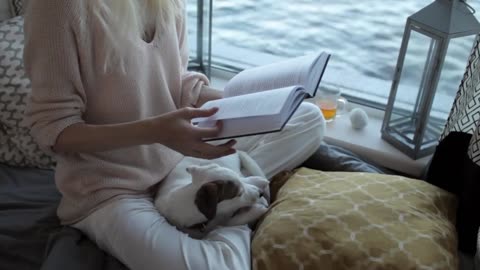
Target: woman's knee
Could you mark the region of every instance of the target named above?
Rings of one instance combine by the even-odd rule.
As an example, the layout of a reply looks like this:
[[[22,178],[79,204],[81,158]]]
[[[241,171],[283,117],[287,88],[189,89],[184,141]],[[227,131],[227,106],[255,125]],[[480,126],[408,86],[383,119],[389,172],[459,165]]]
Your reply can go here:
[[[326,128],[326,122],[322,113],[320,109],[315,105],[311,103],[303,102],[300,108],[301,110],[298,119],[296,119],[302,126],[303,131],[308,138],[311,138],[310,146],[316,145],[319,146],[325,134]]]
[[[187,269],[192,270],[250,270],[250,258],[249,249],[248,251],[238,247],[232,246],[222,241],[210,241],[196,240],[202,242],[200,248],[196,248],[195,254],[197,255],[185,257]]]
[[[301,106],[303,115],[304,115],[306,123],[307,122],[311,122],[313,121],[323,125],[325,124],[325,120],[321,111],[318,106],[312,103],[307,102],[303,102]]]
[[[188,246],[193,248],[193,252],[201,252],[201,256],[191,256],[188,260],[189,269],[203,269],[208,270],[212,269],[227,270],[250,270],[250,248],[251,230],[244,226],[237,226],[233,227],[225,227],[217,229],[209,234],[204,240],[190,240],[196,243]]]

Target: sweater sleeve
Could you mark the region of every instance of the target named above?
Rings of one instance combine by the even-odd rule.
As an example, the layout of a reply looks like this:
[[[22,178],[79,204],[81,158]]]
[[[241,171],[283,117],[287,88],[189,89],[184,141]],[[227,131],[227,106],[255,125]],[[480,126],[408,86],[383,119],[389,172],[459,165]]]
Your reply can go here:
[[[25,113],[25,124],[30,127],[30,132],[41,148],[51,153],[52,149],[60,133],[67,127],[73,124],[83,122],[82,115],[85,111],[86,99],[81,80],[78,48],[74,28],[75,22],[80,20],[76,18],[73,4],[78,1],[53,0],[32,1],[25,17],[25,37],[24,60],[26,73],[32,83],[32,90],[28,98]]]
[[[181,71],[182,75],[181,76],[181,100],[180,107],[193,106],[197,103],[201,91],[204,85],[208,85],[209,83],[208,79],[205,75],[200,73],[187,70],[188,66],[189,54],[188,41],[187,43],[186,15],[183,15],[180,21],[178,29],[178,37],[179,41],[182,70]]]

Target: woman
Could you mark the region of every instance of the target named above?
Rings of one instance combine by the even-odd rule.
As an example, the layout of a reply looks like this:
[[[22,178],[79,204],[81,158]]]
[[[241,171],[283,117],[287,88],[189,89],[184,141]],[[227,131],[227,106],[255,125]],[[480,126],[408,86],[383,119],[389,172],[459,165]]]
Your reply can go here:
[[[206,129],[193,127],[190,123],[191,118],[212,116],[217,110],[195,109],[208,100],[221,98],[221,92],[209,88],[207,77],[186,70],[188,60],[183,0],[45,0],[31,2],[26,16],[25,29],[26,41],[24,55],[26,70],[33,84],[26,113],[31,132],[41,146],[55,154],[58,163],[55,176],[57,186],[63,196],[57,212],[62,223],[80,229],[102,248],[112,254],[131,269],[250,269],[250,229],[245,226],[222,228],[215,230],[202,240],[194,240],[169,225],[153,206],[152,199],[155,187],[176,165],[185,155],[210,159],[232,154],[239,148],[249,153],[269,177],[285,169],[291,169],[300,164],[319,147],[325,123],[317,107],[303,103],[282,133],[238,139],[238,144],[232,139],[216,146],[202,142],[202,137],[211,137],[218,133],[222,126]]]

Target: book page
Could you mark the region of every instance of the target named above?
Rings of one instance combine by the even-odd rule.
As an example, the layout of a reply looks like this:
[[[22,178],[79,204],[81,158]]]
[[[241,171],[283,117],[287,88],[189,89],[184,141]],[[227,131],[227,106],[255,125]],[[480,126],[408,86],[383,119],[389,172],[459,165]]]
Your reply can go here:
[[[204,138],[205,141],[239,137],[272,132],[280,131],[291,116],[296,110],[306,95],[306,93],[303,87],[289,87],[285,88],[277,89],[233,97],[212,101],[206,108],[217,107],[221,108],[214,116],[207,118],[196,118],[191,121],[199,127],[214,127],[219,119],[222,121],[222,129],[219,135],[214,138]],[[268,95],[272,102],[266,102]],[[258,97],[263,95],[263,99]]]
[[[309,74],[304,85],[305,88],[309,96],[310,97],[314,97],[318,89],[324,73],[327,65],[330,58],[330,54],[323,52],[315,59],[315,60],[309,68],[308,74]]]
[[[263,91],[295,85],[304,85],[310,65],[313,60],[313,56],[303,56],[282,61],[263,66],[261,66],[244,70],[232,78],[227,84],[224,89],[224,96],[226,97],[242,95],[249,93]]]
[[[327,63],[325,60],[318,61],[324,56],[329,54],[321,53],[317,53],[289,59],[263,66],[247,69],[239,73],[230,80],[225,87],[224,92],[225,97],[244,95],[248,93],[263,91],[295,85],[303,85],[311,96],[315,91],[318,83]]]
[[[305,98],[306,93],[305,93],[301,95],[296,95],[289,99],[289,102],[288,107],[283,110],[282,111],[280,119],[283,122],[287,122],[298,108],[302,102]]]
[[[200,108],[210,109],[208,108],[218,107],[219,111],[213,116],[206,118],[195,118],[191,122],[196,123],[212,121],[230,119],[259,116],[279,114],[289,98],[298,88],[296,87],[287,87],[283,88],[259,92],[245,95],[213,100],[206,103]]]

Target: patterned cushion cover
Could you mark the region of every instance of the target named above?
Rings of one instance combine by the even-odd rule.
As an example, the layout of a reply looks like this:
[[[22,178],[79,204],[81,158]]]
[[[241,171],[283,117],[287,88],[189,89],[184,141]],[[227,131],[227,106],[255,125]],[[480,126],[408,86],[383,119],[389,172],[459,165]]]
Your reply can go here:
[[[458,269],[457,242],[454,221],[456,200],[453,195],[425,182],[399,176],[367,173],[335,172],[324,172],[301,168],[286,183],[279,191],[271,209],[259,224],[252,243],[253,269],[257,270],[272,269],[278,270],[289,269],[326,269],[363,269]]]
[[[0,162],[10,165],[16,166],[46,168],[53,168],[55,164],[54,159],[41,150],[29,134],[29,129],[21,123],[24,118],[23,114],[25,109],[27,96],[31,89],[31,84],[24,71],[22,58],[24,41],[23,30],[23,17],[20,16],[0,22]]]

